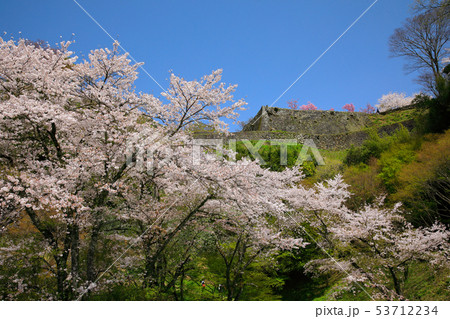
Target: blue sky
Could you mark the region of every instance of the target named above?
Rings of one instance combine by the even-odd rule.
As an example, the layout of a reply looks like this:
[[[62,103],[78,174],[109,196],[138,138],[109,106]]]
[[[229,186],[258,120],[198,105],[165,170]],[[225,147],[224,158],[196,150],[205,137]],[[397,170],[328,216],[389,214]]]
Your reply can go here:
[[[151,1],[121,0],[76,0],[138,61],[145,63],[144,67],[165,89],[168,85],[169,70],[188,79],[197,79],[217,68],[224,69],[223,82],[239,85],[235,96],[248,102],[247,110],[241,113],[241,121],[253,117],[262,105],[271,105],[308,66],[365,10],[372,4],[375,0],[261,0],[195,1],[155,0]],[[415,74],[406,75],[403,68],[404,60],[389,57],[388,38],[411,14],[410,6],[413,0],[379,0],[372,8],[327,54],[274,105],[280,107],[287,107],[287,101],[297,99],[301,105],[310,101],[321,109],[341,110],[346,103],[354,103],[358,109],[369,103],[375,105],[379,97],[391,91],[404,92],[409,95],[421,89],[414,81]],[[61,36],[64,40],[71,40],[74,32],[76,43],[71,47],[80,57],[93,49],[111,46],[112,40],[71,0],[0,0],[0,32],[6,31],[9,36],[46,40],[51,44],[59,41]],[[159,95],[162,89],[141,71],[137,86],[138,90]]]

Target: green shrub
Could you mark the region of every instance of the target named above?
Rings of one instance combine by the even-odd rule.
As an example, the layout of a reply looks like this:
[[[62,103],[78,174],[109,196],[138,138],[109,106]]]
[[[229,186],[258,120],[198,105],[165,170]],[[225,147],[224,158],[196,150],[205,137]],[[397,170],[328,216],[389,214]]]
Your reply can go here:
[[[369,138],[365,141],[361,147],[356,147],[352,145],[348,152],[346,157],[344,161],[347,165],[355,165],[361,163],[368,164],[371,158],[375,158],[379,159],[383,153],[390,149],[394,145],[405,143],[411,143],[413,138],[410,132],[404,127],[400,125],[400,128],[394,132],[391,136],[380,137],[377,132],[371,132]]]
[[[390,139],[386,138],[382,138],[375,132],[371,132],[369,139],[366,140],[361,147],[356,147],[352,145],[344,162],[348,165],[355,165],[361,163],[368,164],[371,158],[379,158],[382,152],[389,148]]]
[[[297,161],[301,152],[303,145],[287,145],[287,161],[286,165],[281,162],[281,147],[278,145],[264,144],[259,148],[258,153],[264,161],[261,167],[269,169],[273,171],[283,171],[286,167],[290,168],[298,164]],[[243,142],[239,141],[236,144],[236,159],[239,160],[243,158],[248,158],[253,160],[257,159],[251,153]],[[302,168],[303,172],[307,177],[315,174],[317,164],[315,160],[311,161],[305,160],[302,164]]]
[[[435,99],[425,95],[420,95],[415,98],[413,102],[418,109],[426,110],[429,111],[420,116],[420,123],[424,132],[441,133],[450,127],[450,81],[442,77],[437,80],[436,88],[438,95]]]
[[[396,190],[398,183],[398,177],[401,170],[405,165],[411,162],[415,159],[415,154],[410,145],[406,144],[397,144],[393,149],[388,152],[383,153],[379,161],[380,168],[380,172],[379,176],[383,182],[388,192],[392,193]]]
[[[302,170],[306,177],[308,177],[313,176],[316,172],[316,166],[314,162],[310,161],[304,161],[302,165]]]
[[[392,195],[392,202],[401,201],[404,205],[405,209],[410,213],[408,216],[409,220],[418,226],[431,225],[437,220],[450,225],[450,129],[444,134],[438,134],[428,135],[424,137],[424,141],[421,147],[416,153],[416,159],[402,168],[398,175],[399,185],[396,193]]]
[[[383,193],[385,193],[385,189],[382,181],[378,174],[378,166],[376,160],[371,160],[368,165],[363,163],[346,168],[343,176],[346,183],[350,184],[349,191],[353,194],[347,201],[347,206],[351,209],[357,210],[358,209],[366,204],[371,204]]]

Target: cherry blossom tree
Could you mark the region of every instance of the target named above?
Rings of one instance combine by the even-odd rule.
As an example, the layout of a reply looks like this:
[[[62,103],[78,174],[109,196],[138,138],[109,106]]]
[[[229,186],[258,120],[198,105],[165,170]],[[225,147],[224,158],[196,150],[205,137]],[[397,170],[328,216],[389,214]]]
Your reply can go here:
[[[351,211],[345,205],[346,200],[351,196],[340,175],[324,183],[319,183],[309,190],[297,189],[291,193],[292,198],[290,203],[303,214],[294,215],[299,224],[306,221],[320,237],[315,243],[329,252],[324,258],[310,261],[305,268],[312,273],[328,273],[332,272],[344,274],[344,278],[348,288],[354,287],[370,291],[373,298],[378,299],[404,299],[403,286],[409,275],[409,266],[416,261],[425,261],[437,267],[448,267],[447,255],[449,232],[444,225],[438,224],[425,228],[415,228],[405,220],[399,210],[400,204],[391,209],[382,206],[383,199],[379,199],[378,203],[374,205],[368,205],[357,211]],[[334,203],[331,207],[322,203]],[[297,196],[301,192],[305,196]]]
[[[436,224],[427,228],[414,228],[398,213],[398,205],[392,209],[388,209],[374,206],[367,206],[359,212],[349,212],[343,216],[345,223],[339,227],[332,225],[331,230],[351,253],[351,257],[340,265],[348,271],[347,282],[363,282],[367,288],[375,288],[379,292],[374,296],[378,299],[404,299],[403,292],[403,285],[409,275],[409,266],[415,261],[428,261],[431,265],[444,266],[447,261],[444,253],[448,248],[448,242],[449,234],[444,225]]]
[[[2,199],[2,206],[11,207],[7,217],[2,214],[2,223],[8,223],[15,214],[24,211],[51,248],[56,266],[59,299],[72,298],[80,285],[79,253],[80,249],[80,232],[87,232],[87,242],[83,243],[86,254],[86,280],[92,283],[99,274],[100,265],[95,265],[100,233],[113,231],[115,226],[116,210],[124,206],[123,199],[128,197],[134,200],[135,189],[129,185],[136,182],[156,197],[155,176],[139,173],[132,164],[138,159],[136,153],[132,154],[130,162],[125,156],[129,142],[137,134],[146,134],[145,140],[154,142],[164,136],[172,137],[193,121],[208,120],[222,129],[226,126],[219,118],[236,116],[235,110],[241,108],[245,102],[241,101],[222,109],[220,105],[231,100],[235,86],[226,87],[222,84],[212,88],[220,80],[221,70],[203,78],[201,83],[185,81],[175,76],[171,76],[171,88],[165,95],[170,104],[165,105],[153,96],[146,94],[138,94],[133,91],[133,83],[137,77],[137,65],[131,65],[126,54],[119,54],[117,42],[112,50],[102,49],[92,51],[86,61],[76,63],[77,58],[67,48],[70,43],[62,43],[60,50],[48,50],[21,40],[17,43],[1,40],[0,73],[2,96],[0,124],[2,141],[1,150],[2,158],[7,159],[8,178],[2,181],[2,192],[10,194]],[[186,136],[180,133],[180,137],[174,137],[170,142],[186,142]],[[184,193],[174,188],[172,194]],[[165,208],[154,204],[152,209]],[[150,203],[139,208],[145,210]],[[165,151],[173,146],[164,146]],[[163,183],[171,186],[177,183]],[[72,281],[68,287],[68,277]],[[55,222],[57,227],[49,226]]]
[[[193,253],[203,245],[205,238],[211,238],[226,267],[228,299],[238,299],[244,286],[243,276],[254,261],[272,256],[282,250],[301,249],[307,242],[290,231],[302,223],[309,223],[316,229],[330,249],[353,243],[363,224],[363,216],[386,215],[385,229],[373,228],[372,248],[386,245],[388,237],[396,245],[386,258],[386,263],[377,265],[383,271],[405,260],[395,272],[420,253],[409,244],[414,240],[420,241],[420,247],[433,262],[444,247],[442,241],[447,234],[439,224],[433,229],[415,229],[405,223],[400,232],[395,226],[399,215],[373,206],[357,213],[349,211],[344,204],[350,194],[340,176],[307,189],[301,185],[301,168],[295,167],[279,172],[272,172],[247,159],[236,161],[233,151],[221,150],[226,156],[217,156],[214,147],[204,147],[199,163],[193,159],[196,147],[189,128],[199,122],[227,134],[226,119],[234,120],[245,104],[244,100],[234,101],[235,86],[221,83],[222,70],[217,70],[197,81],[189,81],[172,74],[168,90],[162,94],[163,100],[147,93],[134,92],[139,64],[132,64],[127,55],[120,53],[118,43],[111,49],[92,50],[86,60],[80,61],[69,49],[70,42],[62,42],[57,50],[31,44],[24,40],[6,41],[0,39],[0,232],[0,267],[2,284],[10,276],[4,298],[15,299],[29,291],[43,299],[80,299],[110,286],[132,282],[160,293],[173,292],[178,295]],[[356,264],[368,274],[363,278],[388,286],[369,265],[357,260]],[[23,269],[15,270],[17,264],[24,265]],[[310,102],[307,109],[317,109]]]
[[[384,95],[378,100],[378,104],[376,106],[380,112],[384,112],[408,106],[411,104],[414,98],[414,95],[410,97],[406,97],[406,94],[404,93],[391,92],[391,93]]]
[[[41,260],[48,264],[57,282],[56,299],[72,299],[100,286],[99,278],[105,275],[106,270],[130,266],[130,261],[142,262],[145,270],[142,280],[147,285],[162,284],[168,271],[161,271],[169,255],[168,248],[185,229],[190,229],[193,234],[183,247],[187,253],[190,241],[195,242],[196,222],[206,213],[215,214],[217,201],[257,220],[265,217],[267,212],[282,204],[279,186],[296,177],[292,172],[270,176],[254,162],[210,161],[202,165],[194,165],[192,158],[192,138],[185,129],[196,122],[205,121],[220,131],[228,131],[223,118],[235,119],[245,101],[232,102],[232,93],[237,86],[226,86],[221,82],[221,69],[199,80],[190,82],[171,74],[169,91],[163,93],[166,103],[151,95],[133,91],[139,65],[132,65],[126,54],[120,54],[117,42],[112,49],[93,50],[85,61],[80,62],[68,49],[69,43],[62,43],[59,50],[50,50],[30,44],[23,40],[17,42],[0,40],[0,89],[2,94],[0,122],[2,174],[0,199],[2,232],[17,220],[28,218],[48,252]],[[133,249],[121,261],[114,261],[118,252],[111,249],[99,249],[99,244],[106,240],[113,240],[115,248],[138,244],[140,252]],[[260,196],[261,201],[255,201],[254,195]],[[81,253],[87,257],[81,263]],[[260,235],[260,240],[268,240]],[[271,230],[264,233],[270,236]]]
[[[368,114],[373,114],[377,111],[376,110],[371,104],[367,104],[365,108],[360,108],[360,112]]]
[[[300,110],[317,110],[317,107],[313,104],[310,102],[307,103],[307,104],[300,106]]]
[[[240,205],[236,206],[234,196],[223,194],[222,201],[217,203],[218,213],[227,217],[218,219],[212,224],[211,231],[215,249],[222,259],[225,271],[225,285],[228,300],[238,300],[243,292],[245,284],[243,279],[249,268],[258,260],[266,260],[272,258],[274,253],[285,250],[299,249],[308,244],[301,238],[295,238],[290,231],[296,227],[295,221],[290,218],[288,213],[290,209],[283,201],[289,188],[289,184],[301,177],[298,173],[298,169],[288,170],[283,174],[262,169],[251,164],[243,166],[247,169],[254,170],[250,175],[241,180],[244,188],[252,189],[248,198],[242,200]],[[272,190],[276,196],[269,201],[264,194],[271,187],[276,187]],[[271,186],[267,185],[266,181],[271,181]]]
[[[298,100],[291,100],[287,102],[288,106],[290,109],[295,110],[299,109],[298,102]]]
[[[355,106],[351,103],[349,104],[347,104],[343,106],[343,109],[349,112],[354,112],[355,110]]]
[[[224,83],[219,83],[222,76],[222,69],[214,71],[211,75],[204,76],[199,82],[195,81],[187,81],[172,74],[170,80],[170,87],[166,92],[160,93],[169,101],[168,105],[159,104],[154,117],[159,120],[170,130],[172,135],[184,127],[196,122],[207,121],[219,132],[228,132],[228,125],[222,120],[223,118],[234,119],[238,117],[237,111],[244,110],[245,101],[240,100],[227,107],[222,108],[219,106],[233,100],[233,93],[238,85],[235,85],[226,87]]]

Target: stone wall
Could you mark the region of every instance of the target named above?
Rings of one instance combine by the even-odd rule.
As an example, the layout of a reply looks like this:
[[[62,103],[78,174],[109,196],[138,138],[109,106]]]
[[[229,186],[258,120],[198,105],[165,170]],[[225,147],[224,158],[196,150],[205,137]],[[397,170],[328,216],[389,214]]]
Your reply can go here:
[[[263,106],[254,118],[250,120],[248,124],[244,127],[243,131],[275,131],[279,130],[289,132],[300,132],[304,134],[312,134],[316,135],[329,134],[342,134],[352,132],[357,132],[363,130],[370,122],[368,114],[357,112],[347,112],[325,111],[318,110],[309,111],[285,109]]]
[[[309,134],[296,132],[282,131],[243,131],[230,134],[226,136],[224,134],[212,133],[195,133],[195,139],[222,139],[224,143],[227,143],[229,139],[244,140],[268,140],[291,139],[295,139],[298,143],[302,143],[307,139],[311,139],[319,149],[339,150],[348,149],[351,145],[360,146],[369,136],[368,130],[359,130],[361,131],[346,132],[338,134]],[[391,134],[402,125],[411,131],[415,124],[413,120],[409,120],[403,122],[384,126],[378,129],[378,133],[381,135],[386,134]]]
[[[197,132],[194,136],[198,139],[223,139],[225,144],[229,139],[244,140],[259,140],[294,139],[299,143],[303,143],[307,139],[311,139],[319,149],[341,150],[349,148],[351,145],[360,146],[369,136],[368,128],[372,125],[370,115],[365,113],[357,112],[347,112],[325,111],[316,110],[310,111],[283,109],[273,107],[263,106],[253,119],[251,119],[241,132],[231,133],[226,136],[222,134],[204,132],[204,133]],[[391,134],[402,125],[411,131],[414,127],[414,120],[407,120],[402,122],[394,124],[386,125],[378,129],[380,135],[387,134]]]

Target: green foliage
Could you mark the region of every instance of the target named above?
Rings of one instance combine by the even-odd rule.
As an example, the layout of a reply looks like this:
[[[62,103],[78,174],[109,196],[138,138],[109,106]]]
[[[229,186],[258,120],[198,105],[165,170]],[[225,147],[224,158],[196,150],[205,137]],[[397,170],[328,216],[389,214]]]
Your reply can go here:
[[[304,267],[307,262],[315,259],[325,257],[323,252],[315,243],[311,243],[302,249],[289,252],[280,253],[276,258],[278,267],[277,268],[277,273],[284,280],[285,284],[280,292],[283,300],[312,300],[324,294],[330,283],[330,278],[327,276],[314,276],[309,273],[305,273]],[[301,225],[306,229],[307,232],[317,240],[319,240],[320,236],[314,233],[313,228],[306,224]]]
[[[388,149],[389,145],[389,141],[387,139],[383,139],[375,132],[371,132],[369,139],[365,141],[361,147],[355,147],[353,144],[346,155],[345,162],[348,165],[353,165],[361,163],[367,164],[371,158],[379,158],[384,150]]]
[[[275,270],[274,265],[268,257],[254,260],[247,269],[242,274],[242,278],[237,284],[242,287],[242,292],[238,300],[278,300],[282,298],[277,292],[284,286],[284,279],[277,274]],[[205,298],[210,298],[210,300],[227,300],[226,281],[225,273],[227,272],[222,258],[214,249],[208,249],[203,254],[204,256],[200,260],[203,267],[196,267],[199,271],[191,278],[196,278],[196,282],[203,280],[208,284],[202,293],[201,298],[196,300],[205,300]],[[220,283],[223,287],[220,293],[217,288]],[[229,243],[229,247],[232,251],[235,245]]]
[[[379,159],[384,152],[390,149],[392,145],[396,145],[400,143],[407,143],[412,142],[413,138],[409,131],[405,127],[401,126],[394,134],[380,137],[378,133],[374,131],[370,132],[369,138],[365,141],[361,147],[356,147],[352,145],[348,152],[344,162],[348,165],[355,165],[361,163],[368,164],[371,158]]]
[[[375,198],[388,192],[387,201],[392,205],[397,202],[402,202],[407,215],[408,220],[417,226],[429,226],[437,220],[446,224],[450,224],[450,181],[450,130],[442,134],[433,134],[423,135],[423,131],[412,134],[402,127],[390,136],[380,137],[374,134],[360,148],[352,147],[348,152],[344,162],[348,165],[344,170],[344,179],[350,186],[350,191],[354,194],[347,204],[350,208],[356,209],[365,203],[372,203]],[[417,103],[434,100],[426,96],[420,96],[416,99]]]
[[[189,132],[196,133],[214,133],[215,131],[215,130],[214,126],[201,122],[198,122],[191,124],[188,129]]]
[[[411,162],[415,159],[415,154],[409,145],[401,144],[394,144],[397,146],[393,147],[389,152],[384,152],[379,161],[380,168],[380,172],[379,176],[383,182],[387,190],[391,193],[395,192],[396,188],[398,185],[398,176],[401,169],[407,164]]]
[[[132,285],[115,285],[108,289],[95,294],[91,295],[88,300],[95,301],[138,301],[155,300],[154,295],[149,289],[146,289]]]
[[[306,177],[312,176],[315,174],[316,170],[316,166],[314,162],[309,161],[305,161],[302,166],[303,173],[304,173]]]
[[[362,163],[348,167],[344,172],[344,181],[350,185],[349,189],[353,196],[347,200],[347,204],[350,209],[357,210],[365,204],[370,204],[374,203],[375,199],[385,192],[385,188],[379,175],[379,168],[375,160],[370,162],[369,165]]]
[[[417,225],[429,225],[435,222],[436,219],[450,225],[450,129],[446,133],[437,135],[429,135],[425,136],[421,148],[417,151],[415,160],[402,168],[398,176],[399,185],[396,193],[392,195],[391,201],[401,201],[410,213],[409,217],[412,222]]]
[[[242,300],[256,301],[260,301],[281,300],[281,296],[275,292],[279,291],[284,285],[284,280],[276,275],[274,271],[260,264],[257,264],[249,270],[246,276],[245,280],[247,284],[245,286],[242,295]]]
[[[287,148],[287,163],[283,164],[281,158],[281,145],[272,145],[267,142],[259,148],[258,153],[264,162],[262,166],[263,168],[267,168],[273,171],[283,171],[287,167],[291,168],[297,165],[301,162],[302,170],[306,177],[315,175],[317,164],[315,160],[312,161],[300,158],[300,153],[303,147],[301,144],[291,145],[285,145]],[[243,158],[249,158],[253,160],[257,159],[254,156],[242,141],[237,141],[236,146],[236,153],[237,151],[236,159],[239,160]],[[252,141],[253,146],[257,144]]]
[[[335,177],[338,173],[343,173],[344,165],[343,163],[345,159],[347,154],[347,150],[326,150],[320,149],[320,153],[323,158],[325,165],[317,165],[314,175],[310,176],[306,176],[303,182],[304,185],[313,185],[314,183],[323,181]]]
[[[303,163],[303,170],[309,181],[321,181],[343,171],[345,180],[350,186],[350,190],[353,195],[347,204],[354,210],[366,203],[371,203],[381,194],[388,190],[391,203],[401,200],[416,220],[421,220],[416,216],[433,211],[437,212],[429,218],[428,222],[439,216],[439,220],[446,222],[445,217],[441,216],[444,204],[435,197],[430,197],[430,189],[437,190],[449,198],[444,181],[450,175],[450,131],[443,135],[435,135],[423,138],[417,138],[402,127],[390,136],[381,136],[371,132],[370,138],[360,147],[353,147],[347,151],[320,151],[327,165],[318,167],[315,162],[307,161]],[[255,260],[242,277],[243,290],[239,300],[369,300],[368,295],[358,287],[344,289],[341,280],[341,274],[314,277],[304,272],[304,266],[309,261],[326,257],[320,248],[311,242],[305,249],[289,252],[284,252],[272,258]],[[173,288],[165,290],[158,287],[147,288],[132,282],[137,275],[132,273],[123,274],[130,279],[130,284],[115,284],[103,290],[86,296],[86,300],[181,300],[180,289],[183,288],[182,300],[227,300],[226,289],[218,290],[219,285],[225,285],[225,268],[220,255],[205,243],[204,250],[194,253],[182,281],[178,280]],[[416,263],[411,267],[409,278],[405,281],[404,295],[411,300],[446,300],[450,297],[447,289],[449,282],[447,273],[436,272],[424,263]],[[9,282],[8,276],[13,276],[19,270],[20,276],[31,278],[30,284],[49,292],[56,279],[52,276],[34,276],[37,268],[45,266],[42,260],[27,261],[23,259],[7,261],[4,269],[0,269],[1,273],[6,275],[0,280],[2,299],[7,299],[7,294],[16,292],[18,284]],[[265,167],[275,171],[294,166],[303,145],[287,146],[287,165],[280,165],[280,146],[266,144],[261,146],[259,153],[265,162]],[[30,300],[42,298],[42,291],[28,290],[27,294],[16,296],[18,300]],[[237,159],[248,157],[254,159],[252,155],[242,142],[237,142]],[[99,255],[99,264],[106,265],[111,263],[107,256]],[[303,225],[314,238],[320,239],[307,225]],[[103,239],[103,246],[108,247],[110,241]],[[25,247],[22,252],[27,255],[27,250],[34,247]],[[201,280],[206,281],[206,286],[202,287]],[[118,269],[111,269],[115,274],[119,273]],[[376,292],[364,287],[370,293]]]
[[[370,121],[367,126],[371,130],[378,129],[388,125],[405,122],[405,121],[414,120],[417,116],[417,109],[398,109],[386,114],[379,114],[377,113],[369,115],[369,119]]]
[[[450,282],[448,269],[435,269],[427,263],[421,262],[415,262],[409,266],[407,278],[404,283],[403,294],[408,300],[429,301],[449,300],[450,296],[450,292],[448,289]],[[322,295],[314,299],[314,301],[340,300],[353,301],[358,301],[371,300],[368,294],[372,295],[378,291],[365,285],[364,289],[367,293],[363,291],[360,287],[354,286],[349,289],[343,289],[343,285],[339,280],[335,280]]]
[[[450,285],[450,274],[448,270],[444,269],[433,269],[428,263],[413,263],[410,268],[410,274],[407,281],[405,283],[404,292],[408,299],[412,300],[431,301],[448,301],[450,298],[450,291],[448,288]]]
[[[418,95],[413,102],[417,108],[428,111],[421,115],[419,120],[422,122],[424,133],[430,132],[433,133],[441,133],[450,128],[450,82],[448,78],[444,77],[439,77],[436,82],[436,91],[438,92],[438,96],[434,98],[424,95]]]

